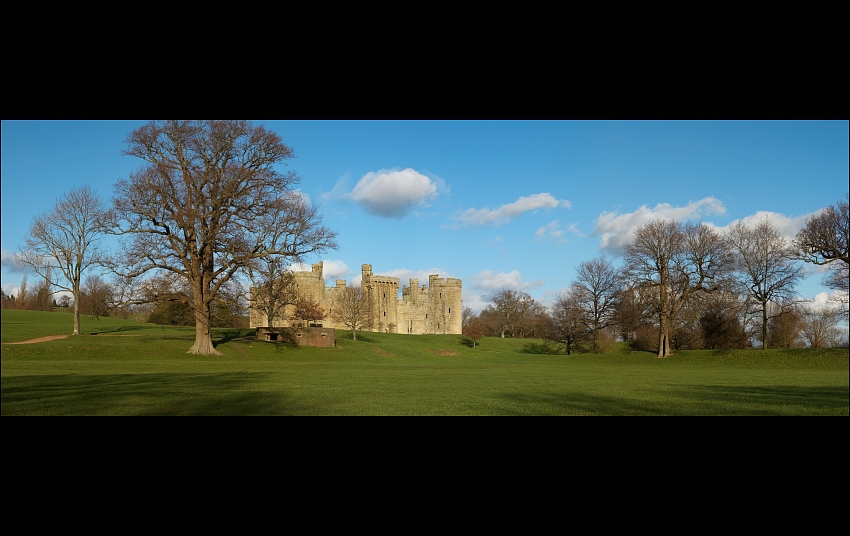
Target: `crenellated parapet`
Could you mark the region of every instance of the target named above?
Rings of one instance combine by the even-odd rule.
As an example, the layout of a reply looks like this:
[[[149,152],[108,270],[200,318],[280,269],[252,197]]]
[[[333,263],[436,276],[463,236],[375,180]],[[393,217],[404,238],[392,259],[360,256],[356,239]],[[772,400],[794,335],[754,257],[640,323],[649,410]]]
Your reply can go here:
[[[428,285],[420,284],[417,278],[410,279],[409,284],[400,288],[400,278],[374,274],[371,264],[361,264],[362,286],[370,305],[372,331],[416,334],[461,333],[462,285],[460,278],[440,278],[438,274],[429,275]],[[312,264],[310,272],[295,272],[295,283],[298,294],[316,301],[328,313],[321,323],[325,327],[344,328],[336,325],[329,314],[337,297],[346,287],[346,280],[335,280],[335,286],[324,287],[323,262]],[[251,310],[251,327],[261,327],[263,320]],[[288,325],[284,318],[282,325]]]

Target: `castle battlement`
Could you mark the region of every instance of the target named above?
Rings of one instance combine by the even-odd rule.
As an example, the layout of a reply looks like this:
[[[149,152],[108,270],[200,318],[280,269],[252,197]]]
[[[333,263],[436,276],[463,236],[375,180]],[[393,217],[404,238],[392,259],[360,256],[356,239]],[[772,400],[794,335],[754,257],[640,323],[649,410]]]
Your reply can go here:
[[[400,278],[373,274],[371,264],[362,264],[362,287],[367,293],[370,303],[372,331],[397,333],[424,334],[450,333],[459,335],[462,331],[461,319],[462,303],[461,299],[462,281],[455,278],[439,278],[437,273],[430,275],[428,285],[420,285],[417,278],[410,279],[410,285],[403,286],[400,299],[398,293]],[[325,287],[323,277],[323,262],[312,264],[310,272],[294,272],[297,292],[301,296],[316,301],[327,313],[333,308],[335,299],[346,286],[346,280],[336,280],[335,286]],[[251,307],[250,327],[267,327],[268,321]],[[322,322],[322,326],[346,329],[340,325],[336,325],[332,318],[326,317]],[[276,326],[285,326],[297,319],[282,318],[274,320]],[[289,305],[287,315],[295,308]]]

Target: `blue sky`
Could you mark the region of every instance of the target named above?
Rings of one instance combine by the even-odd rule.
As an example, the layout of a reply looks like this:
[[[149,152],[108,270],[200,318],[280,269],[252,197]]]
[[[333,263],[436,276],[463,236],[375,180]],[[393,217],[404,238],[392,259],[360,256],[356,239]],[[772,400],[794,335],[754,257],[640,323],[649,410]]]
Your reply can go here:
[[[374,273],[400,277],[404,286],[412,276],[426,281],[429,274],[463,279],[463,303],[479,311],[500,287],[526,291],[545,305],[574,279],[577,264],[603,254],[619,265],[621,249],[634,227],[656,218],[703,221],[721,229],[738,220],[752,221],[767,214],[784,233],[791,237],[813,213],[844,198],[848,188],[848,121],[309,121],[253,120],[280,134],[297,156],[285,166],[301,175],[300,191],[321,207],[326,225],[338,232],[339,249],[306,262],[324,261],[328,285],[336,279],[359,280],[361,263],[373,264]],[[2,121],[2,287],[7,294],[17,288],[25,271],[10,258],[21,246],[33,217],[46,211],[71,187],[87,184],[109,200],[114,183],[140,167],[141,161],[121,154],[127,134],[148,121]],[[825,297],[820,273],[813,272],[798,289],[803,298]]]

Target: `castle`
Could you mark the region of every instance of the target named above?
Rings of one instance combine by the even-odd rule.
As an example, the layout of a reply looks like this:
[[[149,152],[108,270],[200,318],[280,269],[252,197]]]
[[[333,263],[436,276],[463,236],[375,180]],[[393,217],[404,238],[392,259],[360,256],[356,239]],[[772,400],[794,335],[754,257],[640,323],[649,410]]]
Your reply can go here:
[[[372,274],[372,265],[363,263],[361,286],[369,301],[371,321],[365,331],[414,334],[462,334],[462,303],[461,298],[462,284],[460,279],[450,278],[439,278],[437,273],[429,276],[428,286],[420,286],[417,278],[410,279],[410,285],[402,287],[402,297],[398,298],[399,278]],[[337,280],[335,287],[325,287],[323,275],[323,262],[313,264],[311,272],[294,272],[296,291],[299,296],[317,302],[326,313],[332,309],[336,298],[346,286],[346,280]],[[265,327],[268,323],[265,315],[251,307],[250,327]],[[339,325],[327,314],[321,322],[322,327],[329,328],[347,329],[344,325]],[[277,326],[290,326],[288,319],[275,320]],[[290,316],[291,306],[287,307],[287,317]]]

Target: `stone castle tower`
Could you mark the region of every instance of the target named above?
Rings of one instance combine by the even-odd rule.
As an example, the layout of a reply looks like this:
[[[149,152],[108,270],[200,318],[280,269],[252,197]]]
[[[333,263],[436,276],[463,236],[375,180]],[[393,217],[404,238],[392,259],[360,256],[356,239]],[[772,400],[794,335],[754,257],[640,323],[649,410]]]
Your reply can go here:
[[[462,283],[460,279],[450,278],[439,278],[438,274],[430,275],[428,286],[420,286],[417,278],[410,279],[410,286],[402,287],[402,298],[398,296],[400,278],[373,274],[372,265],[364,263],[361,268],[362,278],[361,286],[369,301],[371,314],[371,328],[366,331],[414,334],[462,334]],[[295,272],[295,284],[299,295],[317,302],[326,311],[330,311],[337,296],[346,286],[346,280],[337,280],[334,287],[325,287],[323,276],[323,262],[312,265],[310,272]],[[266,318],[252,307],[250,319],[250,327],[265,327],[268,323]],[[322,327],[345,328],[335,324],[332,318],[327,316],[322,321]],[[281,318],[275,325],[286,326],[287,322]],[[287,318],[292,313],[288,309]]]

